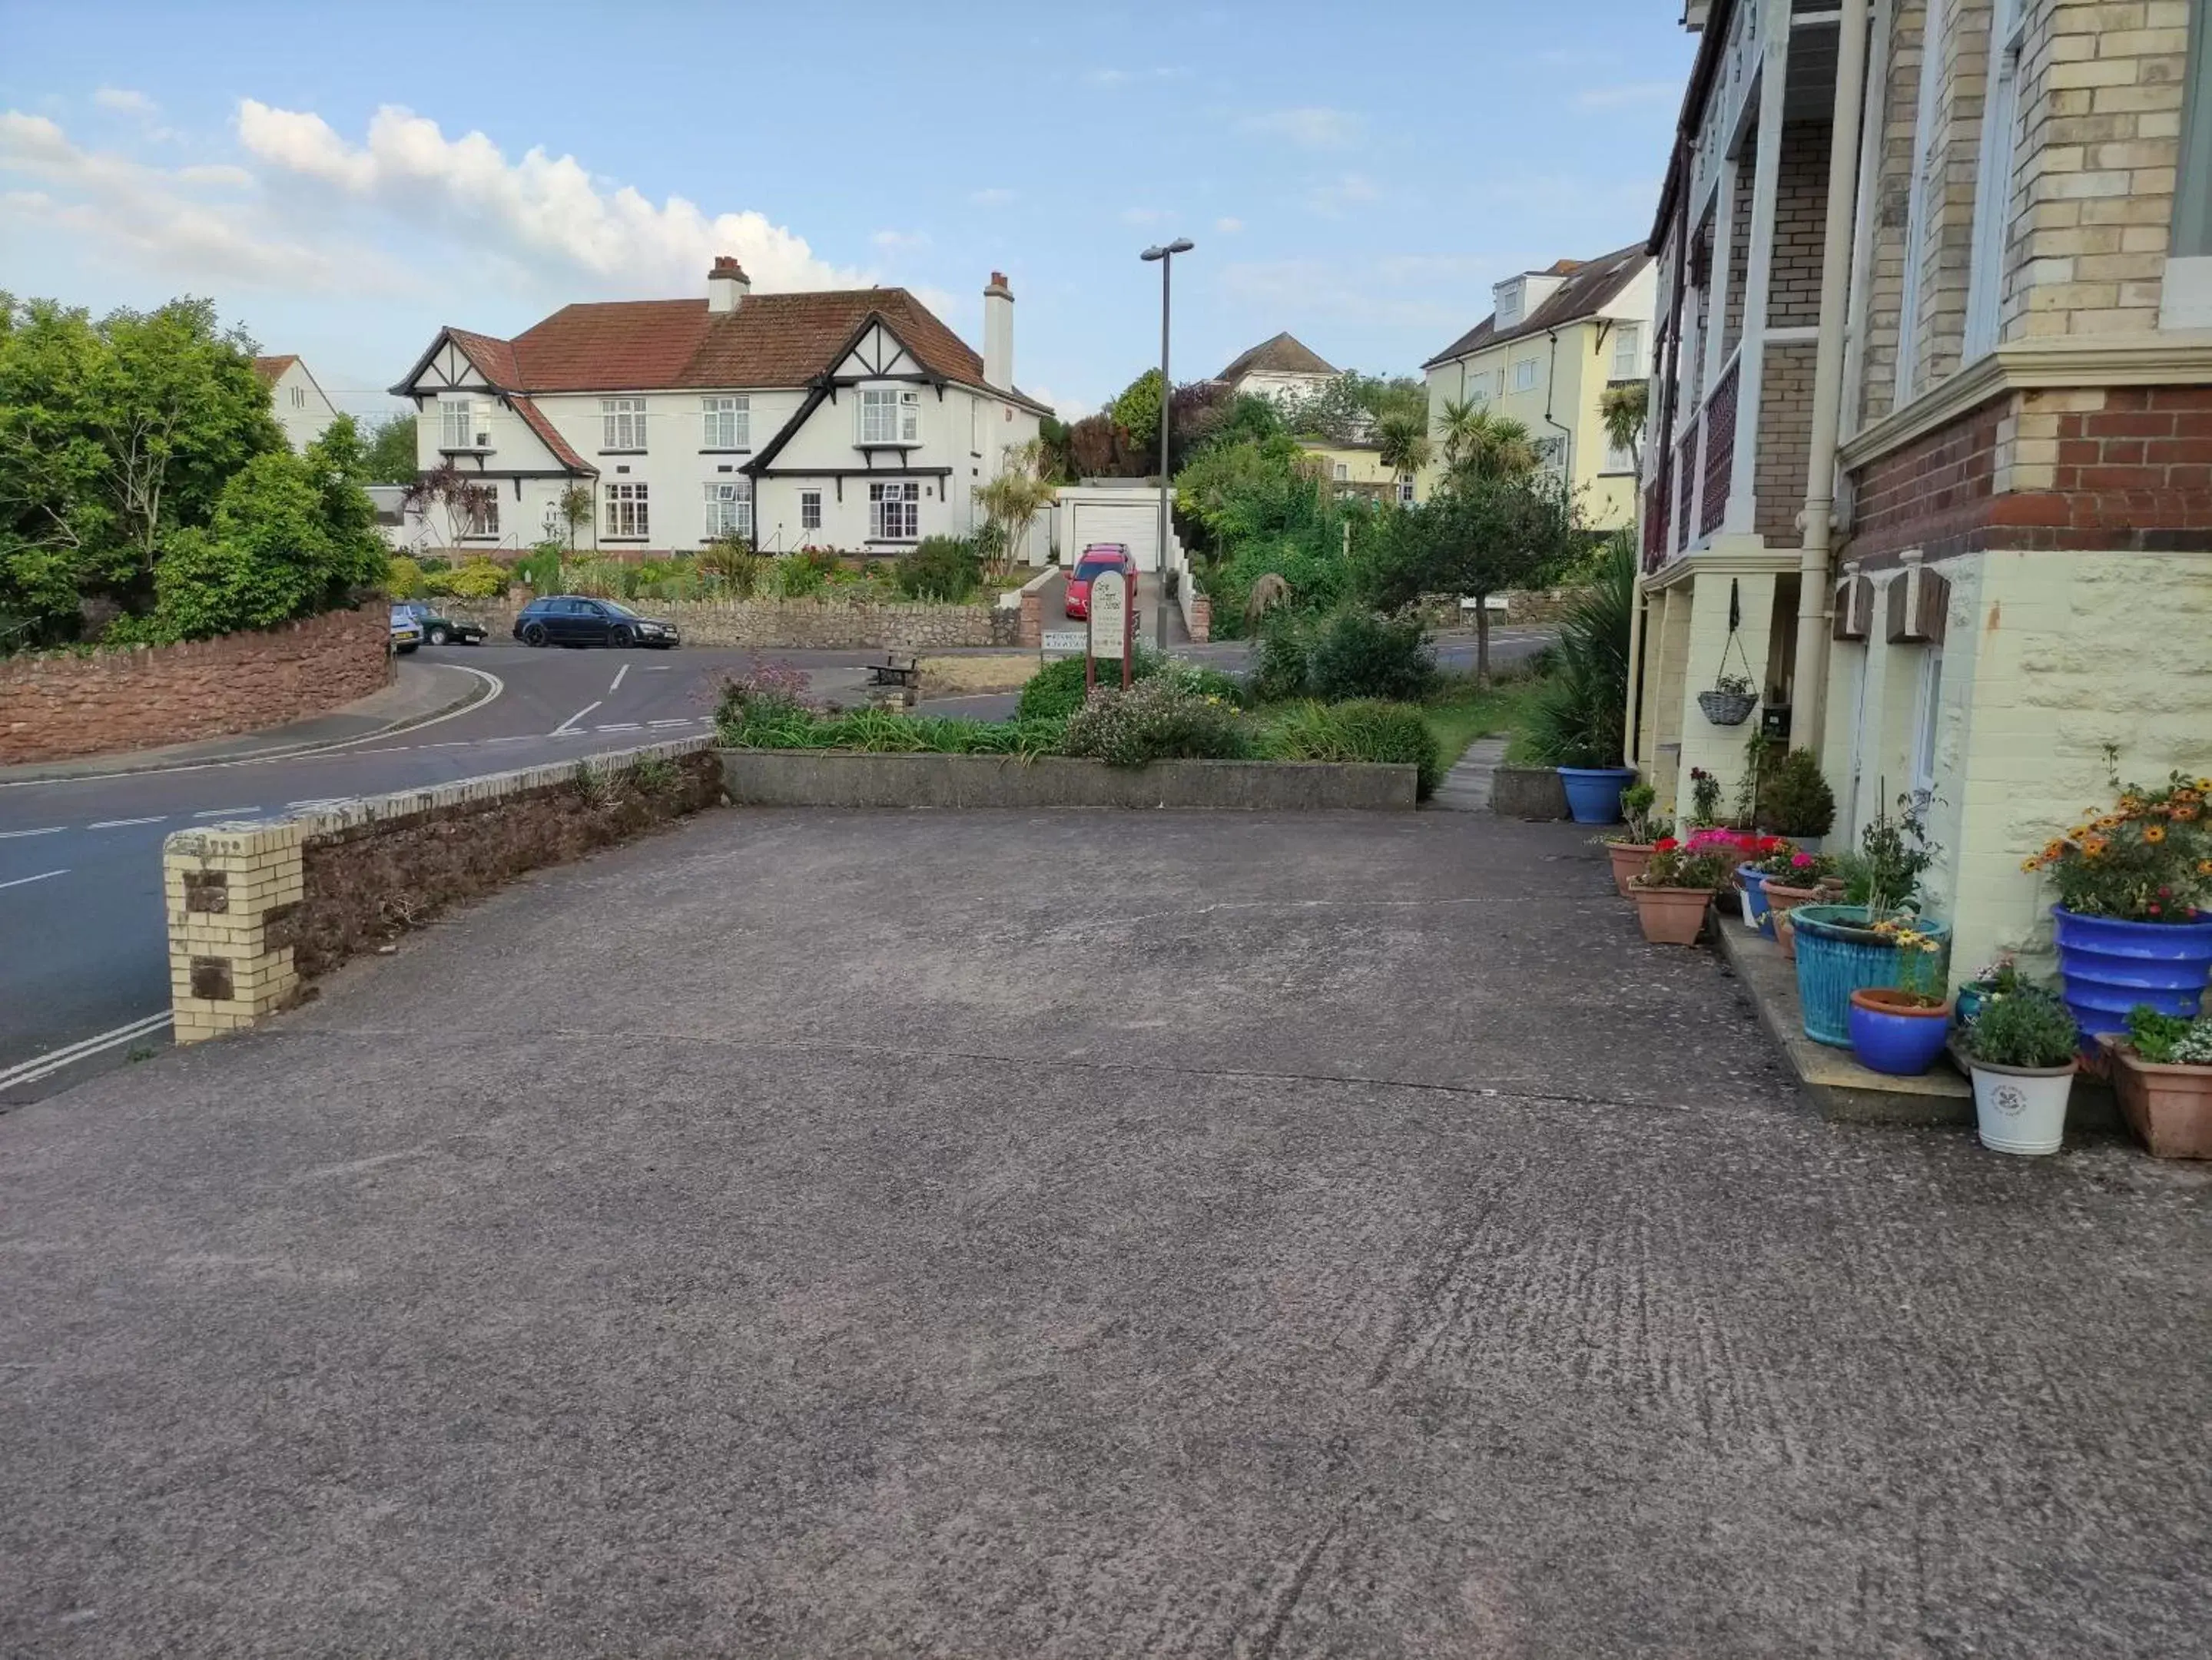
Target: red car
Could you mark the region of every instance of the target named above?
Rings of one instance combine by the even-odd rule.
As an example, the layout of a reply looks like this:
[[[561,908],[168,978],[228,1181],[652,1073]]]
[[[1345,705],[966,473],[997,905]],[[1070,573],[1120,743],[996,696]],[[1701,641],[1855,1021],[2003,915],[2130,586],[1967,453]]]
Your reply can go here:
[[[1119,569],[1127,579],[1129,602],[1133,605],[1136,596],[1137,572],[1133,560],[1125,544],[1098,543],[1085,547],[1066,583],[1065,613],[1067,617],[1088,620],[1091,582],[1102,571]]]

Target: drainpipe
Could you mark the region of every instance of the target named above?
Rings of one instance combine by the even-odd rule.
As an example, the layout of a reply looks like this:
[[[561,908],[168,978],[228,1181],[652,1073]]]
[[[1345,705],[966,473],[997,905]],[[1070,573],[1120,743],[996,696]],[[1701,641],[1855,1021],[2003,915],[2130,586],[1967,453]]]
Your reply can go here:
[[[1827,188],[1807,499],[1798,522],[1802,537],[1792,720],[1794,741],[1818,754],[1822,744],[1828,634],[1829,562],[1833,533],[1834,494],[1853,224],[1856,205],[1867,48],[1867,0],[1842,0]]]
[[[1547,374],[1547,400],[1543,420],[1563,435],[1562,458],[1562,474],[1569,487],[1572,488],[1573,433],[1570,429],[1556,421],[1553,415],[1558,332],[1556,327],[1547,330],[1549,345]]]

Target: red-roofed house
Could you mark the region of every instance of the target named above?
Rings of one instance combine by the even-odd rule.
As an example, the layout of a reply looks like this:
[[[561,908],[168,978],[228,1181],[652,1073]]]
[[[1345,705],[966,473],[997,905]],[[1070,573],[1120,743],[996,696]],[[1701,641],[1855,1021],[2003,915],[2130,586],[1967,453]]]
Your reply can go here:
[[[272,412],[295,451],[301,451],[324,432],[339,413],[319,387],[301,358],[292,354],[258,356],[253,360],[256,375],[270,394]]]
[[[1034,439],[1048,409],[1012,384],[1012,294],[998,272],[984,291],[986,349],[980,355],[908,292],[899,288],[755,295],[736,260],[723,257],[709,273],[706,299],[570,305],[508,341],[448,327],[392,391],[418,408],[420,464],[427,470],[447,461],[495,486],[495,508],[461,539],[469,548],[519,550],[547,536],[566,534],[555,504],[580,482],[593,493],[593,526],[578,542],[625,556],[693,550],[726,532],[750,536],[765,552],[816,546],[891,554],[933,534],[968,534],[981,522],[972,490],[1002,470],[1007,450]]]

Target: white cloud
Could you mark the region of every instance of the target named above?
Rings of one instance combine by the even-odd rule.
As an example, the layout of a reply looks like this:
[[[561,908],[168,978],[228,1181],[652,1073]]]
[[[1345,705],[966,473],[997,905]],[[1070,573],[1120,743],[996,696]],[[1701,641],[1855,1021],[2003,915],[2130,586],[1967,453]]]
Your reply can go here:
[[[0,218],[80,239],[104,257],[166,276],[211,277],[268,288],[387,291],[408,285],[404,272],[372,252],[324,239],[300,241],[258,204],[230,201],[210,206],[195,193],[202,186],[234,187],[248,177],[236,168],[199,167],[167,171],[77,146],[59,125],[45,117],[0,111],[0,172],[37,180],[49,189],[11,192],[0,200]]]
[[[1306,203],[1315,213],[1333,218],[1348,208],[1369,205],[1380,199],[1381,191],[1370,179],[1356,173],[1346,173],[1314,185],[1307,193]]]
[[[782,291],[860,285],[866,276],[817,259],[804,239],[752,210],[708,215],[686,198],[672,196],[658,206],[629,185],[603,191],[574,155],[554,158],[535,147],[513,162],[481,131],[448,140],[436,123],[399,106],[384,106],[372,118],[364,144],[350,144],[317,114],[277,109],[247,98],[238,107],[239,138],[250,156],[281,178],[312,182],[353,200],[375,205],[416,226],[433,223],[447,237],[528,267],[554,259],[599,281],[601,288],[641,294],[687,294],[697,289],[714,256],[732,253],[764,291]]]
[[[1303,106],[1245,116],[1237,124],[1238,130],[1247,135],[1285,142],[1306,149],[1326,150],[1344,148],[1358,141],[1364,126],[1361,117],[1327,106]]]
[[[1017,192],[1006,187],[989,187],[971,191],[969,199],[974,204],[985,207],[999,207],[1012,204],[1017,198]]]
[[[1232,216],[1223,216],[1214,221],[1213,228],[1217,233],[1232,235],[1241,233],[1244,227],[1244,223],[1241,219]]]
[[[903,232],[892,228],[884,228],[872,233],[870,239],[874,245],[888,251],[910,251],[928,246],[929,238],[924,232]]]
[[[159,115],[159,106],[148,95],[137,90],[102,87],[94,93],[93,100],[100,108],[140,116],[149,120]]]
[[[1574,101],[1577,107],[1587,110],[1613,108],[1650,103],[1671,103],[1682,95],[1681,83],[1669,81],[1647,81],[1585,88],[1577,94]]]

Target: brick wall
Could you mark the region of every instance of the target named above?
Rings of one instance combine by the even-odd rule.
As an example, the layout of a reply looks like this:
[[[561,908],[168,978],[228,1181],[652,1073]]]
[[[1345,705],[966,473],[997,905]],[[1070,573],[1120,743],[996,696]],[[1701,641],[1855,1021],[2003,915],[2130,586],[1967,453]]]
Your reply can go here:
[[[1846,555],[1877,569],[1905,548],[1919,548],[1931,559],[1977,549],[2125,550],[2212,550],[2212,386],[2024,391],[2001,397],[1863,467],[1856,476],[1854,526]]]
[[[83,657],[56,653],[0,659],[0,765],[140,749],[269,728],[331,711],[383,688],[392,680],[387,608],[380,601],[356,610],[335,612],[273,629],[163,647],[100,651]]]
[[[1774,343],[1766,348],[1756,451],[1754,529],[1771,547],[1801,546],[1802,536],[1796,521],[1806,495],[1817,344],[1814,342]]]
[[[1756,131],[1745,145],[1735,172],[1735,201],[1732,212],[1729,267],[1724,289],[1724,333],[1721,349],[1723,359],[1735,349],[1741,337],[1751,237],[1751,220],[1756,192]]]
[[[1893,407],[1909,213],[1914,129],[1926,0],[1899,0],[1893,14],[1888,64],[1870,66],[1870,75],[1877,76],[1869,118],[1880,123],[1872,179],[1865,181],[1874,203],[1868,245],[1863,251],[1863,341],[1858,355],[1858,383],[1846,396],[1856,400],[1859,424],[1879,420]]]
[[[1988,81],[1990,33],[1992,14],[1990,0],[1948,0],[1935,103],[1928,113],[1933,127],[1922,141],[1936,147],[1923,186],[1923,219],[1917,244],[1906,251],[1921,272],[1914,360],[1909,367],[1913,389],[1921,391],[1958,370],[1962,354],[1979,163],[1982,116]]]
[[[1768,325],[1771,327],[1809,326],[1818,323],[1832,124],[1826,121],[1789,122],[1784,126],[1778,173],[1774,241],[1769,272]]]

